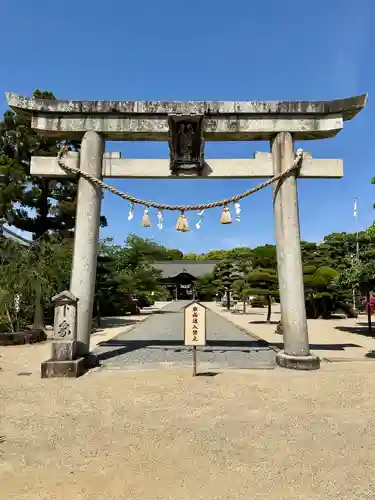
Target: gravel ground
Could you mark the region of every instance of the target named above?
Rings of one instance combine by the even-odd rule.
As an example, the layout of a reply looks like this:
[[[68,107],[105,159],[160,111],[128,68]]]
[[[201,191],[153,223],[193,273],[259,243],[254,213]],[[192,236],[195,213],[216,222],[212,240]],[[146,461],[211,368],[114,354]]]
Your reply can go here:
[[[190,367],[192,363],[192,355],[191,348],[183,346],[183,313],[182,308],[190,302],[179,301],[170,304],[165,308],[152,316],[129,331],[121,334],[97,347],[94,352],[98,353],[103,369],[127,369],[131,370],[148,369],[178,369]],[[230,368],[273,368],[275,364],[275,352],[254,337],[245,333],[231,322],[208,310],[207,315],[207,346],[196,348],[200,371],[209,371]]]
[[[340,363],[323,363],[320,371],[298,372],[276,368],[272,370],[222,370],[216,375],[193,378],[181,363],[178,371],[135,371],[96,369],[78,379],[40,379],[40,363],[46,358],[50,345],[45,344],[4,348],[0,352],[0,500],[193,500],[290,500],[352,500],[375,499],[375,399],[375,361]],[[227,334],[234,343],[235,333],[223,319],[223,330],[215,327],[216,343]],[[168,325],[180,316],[170,312],[160,317],[168,318]],[[156,342],[144,331],[143,342]],[[104,332],[97,338],[107,338],[112,334]],[[180,339],[175,327],[172,338]],[[142,325],[150,325],[152,317]]]
[[[0,498],[6,500],[193,500],[287,500],[356,500],[375,497],[374,471],[375,457],[375,365],[371,362],[323,364],[321,371],[306,373],[283,370],[229,370],[212,377],[193,378],[190,371],[137,372],[102,370],[90,373],[79,379],[40,379],[37,373],[28,376],[10,376],[0,371],[1,431]]]

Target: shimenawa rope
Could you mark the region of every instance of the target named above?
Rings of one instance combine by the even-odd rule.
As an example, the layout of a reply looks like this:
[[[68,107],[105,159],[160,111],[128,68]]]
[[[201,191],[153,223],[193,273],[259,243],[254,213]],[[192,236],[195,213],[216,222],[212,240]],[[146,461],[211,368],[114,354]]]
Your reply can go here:
[[[78,168],[67,165],[63,160],[63,156],[68,152],[67,146],[65,144],[60,150],[57,157],[58,165],[65,171],[81,176],[99,187],[108,191],[132,203],[161,210],[178,211],[182,212],[189,211],[203,210],[217,207],[226,206],[230,204],[235,203],[244,198],[288,176],[293,171],[300,167],[303,155],[303,150],[299,148],[291,166],[283,172],[278,174],[255,187],[229,198],[213,202],[196,205],[170,205],[139,199],[129,194],[123,192],[107,184],[89,173],[85,172]]]

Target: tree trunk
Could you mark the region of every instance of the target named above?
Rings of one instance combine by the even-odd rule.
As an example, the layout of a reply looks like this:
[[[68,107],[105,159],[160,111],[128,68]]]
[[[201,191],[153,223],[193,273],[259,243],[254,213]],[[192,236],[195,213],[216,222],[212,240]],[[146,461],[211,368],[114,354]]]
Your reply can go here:
[[[243,314],[246,314],[246,298],[247,297],[243,298]]]
[[[270,323],[271,319],[271,308],[272,304],[271,299],[271,295],[267,295],[267,303],[268,307],[267,316],[267,323]]]
[[[10,313],[8,308],[6,306],[5,310],[6,308],[6,314],[10,327],[10,328],[13,333],[15,332],[13,324]]]
[[[370,296],[370,292],[367,292],[367,307],[368,325],[368,334],[371,335],[372,335],[372,328],[371,311]]]
[[[34,316],[32,328],[35,329],[40,330],[44,330],[45,325],[44,324],[44,310],[42,300],[42,289],[41,285],[39,281],[37,281],[35,285],[35,297]]]
[[[313,312],[314,319],[317,319],[318,317],[318,311],[316,301],[312,293],[311,292],[310,296]]]

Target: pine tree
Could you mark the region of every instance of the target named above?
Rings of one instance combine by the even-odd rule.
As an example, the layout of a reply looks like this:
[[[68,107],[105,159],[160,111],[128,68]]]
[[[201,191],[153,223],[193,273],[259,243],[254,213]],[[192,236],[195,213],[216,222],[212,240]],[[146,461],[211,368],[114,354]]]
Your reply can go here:
[[[249,293],[254,295],[263,296],[267,298],[268,311],[267,312],[267,323],[269,323],[271,319],[272,305],[272,297],[279,296],[278,279],[277,273],[275,269],[266,268],[256,268],[251,271],[246,277],[249,288]]]
[[[7,111],[0,126],[0,218],[20,230],[31,233],[32,239],[37,241],[48,236],[56,235],[62,238],[72,237],[75,221],[75,211],[77,187],[77,182],[73,179],[62,179],[56,180],[30,176],[30,166],[31,156],[39,155],[46,156],[56,156],[59,150],[60,145],[59,141],[41,136],[31,129],[31,118],[26,115],[17,114],[12,111]],[[35,302],[34,327],[40,329],[44,328],[42,283],[36,275],[34,278]],[[41,260],[45,259],[44,250],[45,246],[36,244],[31,249],[35,259]],[[36,90],[33,95],[36,99],[56,99],[51,92]],[[72,142],[67,144],[70,150],[79,150],[79,144]],[[101,218],[101,224],[106,225],[105,218]]]
[[[246,314],[246,305],[248,298],[250,294],[250,285],[248,277],[252,269],[252,262],[247,258],[243,258],[235,261],[234,264],[234,268],[231,277],[234,278],[232,287],[237,296],[242,300],[243,306],[243,313]]]
[[[226,293],[227,300],[227,304],[228,310],[230,307],[230,294],[233,289],[233,282],[239,277],[236,270],[235,263],[231,260],[227,259],[220,262],[215,266],[214,273],[214,278],[213,283],[216,287],[218,293],[222,296]]]
[[[9,225],[32,234],[32,239],[37,239],[46,234],[58,234],[64,237],[72,236],[75,222],[75,214],[77,183],[74,179],[66,179],[52,180],[38,177],[30,176],[30,164],[31,156],[56,156],[62,143],[54,139],[44,137],[31,129],[31,120],[29,116],[16,114],[12,111],[7,111],[0,125],[0,218],[5,218]],[[51,92],[36,90],[33,95],[36,99],[56,99]],[[79,151],[80,144],[72,141],[68,143],[69,150]],[[103,216],[100,221],[102,226],[107,225]]]

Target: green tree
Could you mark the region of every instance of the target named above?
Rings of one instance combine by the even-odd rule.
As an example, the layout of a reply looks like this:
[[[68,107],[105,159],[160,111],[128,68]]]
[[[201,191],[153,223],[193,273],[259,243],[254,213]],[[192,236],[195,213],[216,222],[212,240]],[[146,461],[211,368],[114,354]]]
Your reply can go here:
[[[375,263],[374,261],[366,263],[354,261],[351,266],[346,269],[336,278],[336,282],[338,285],[352,287],[358,287],[367,298],[368,326],[369,335],[372,331],[371,318],[371,313],[369,305],[371,293],[375,288]]]
[[[210,251],[206,254],[202,255],[198,255],[197,258],[199,259],[203,258],[209,260],[228,260],[230,257],[230,251],[226,250],[213,250],[211,251]]]
[[[267,323],[271,322],[272,304],[272,298],[279,296],[278,281],[278,277],[275,269],[256,268],[251,271],[247,277],[247,281],[249,285],[249,295],[253,295],[262,296],[266,297],[267,301]]]
[[[229,294],[233,289],[233,285],[234,281],[238,278],[237,270],[236,269],[235,264],[232,260],[226,259],[221,261],[215,266],[213,274],[214,278],[213,283],[216,288],[217,292],[222,296],[225,294]],[[228,307],[230,305],[228,299]],[[226,296],[230,298],[230,295]]]
[[[123,251],[123,255],[125,255],[129,262],[133,262],[138,263],[140,259],[151,261],[172,260],[168,257],[171,255],[169,250],[167,248],[151,239],[143,238],[138,236],[134,234],[131,234],[127,237]],[[172,250],[172,255],[176,251]]]
[[[332,310],[335,306],[335,299],[337,299],[337,294],[335,294],[335,288],[332,286],[339,274],[335,269],[326,266],[318,267],[312,265],[304,266],[304,281],[305,293],[307,301],[307,312],[308,316],[316,318],[320,316],[324,318],[330,317]]]
[[[266,269],[277,269],[277,263],[276,246],[267,244],[265,245],[256,247],[252,251],[252,257],[251,255],[253,269],[258,267]]]
[[[0,125],[0,216],[6,219],[9,224],[32,234],[34,240],[46,234],[56,233],[65,237],[71,236],[74,228],[77,184],[75,180],[69,179],[60,179],[56,180],[30,176],[30,163],[32,155],[57,156],[61,143],[53,139],[44,137],[35,132],[31,127],[31,120],[29,116],[17,114],[12,111],[7,111]],[[51,92],[35,90],[33,97],[40,99],[56,99]],[[70,150],[79,150],[79,143],[70,141],[68,145]],[[106,225],[105,217],[101,217],[101,226]]]
[[[196,280],[195,287],[197,293],[200,300],[211,301],[216,292],[216,287],[214,283],[214,278],[213,274],[207,274],[200,277]]]
[[[236,247],[231,250],[227,251],[228,258],[232,259],[236,261],[248,261],[252,260],[253,251],[251,248],[245,247]]]
[[[245,258],[234,260],[234,264],[232,272],[230,276],[232,280],[233,278],[232,288],[236,295],[242,300],[243,306],[243,313],[246,314],[246,305],[248,298],[250,294],[250,285],[248,279],[249,274],[252,270],[252,266],[251,261]]]
[[[188,260],[199,260],[200,258],[201,257],[197,254],[193,253],[188,253],[183,256],[183,259]]]
[[[177,249],[167,249],[166,254],[167,252],[167,260],[183,260],[184,256],[182,251]]]
[[[152,293],[157,296],[163,296],[165,292],[164,287],[160,285],[161,281],[161,272],[152,265],[156,260],[163,260],[163,256],[166,252],[166,248],[149,239],[144,239],[133,234],[128,236],[124,247],[118,251],[118,273],[120,281],[120,288],[129,300],[132,295],[137,295],[139,299],[150,299]]]
[[[100,320],[101,316],[119,315],[124,313],[124,296],[120,289],[121,281],[118,272],[118,263],[119,255],[122,248],[116,245],[111,245],[112,239],[108,238],[101,241],[98,256],[96,279],[95,285],[94,308],[97,320],[97,326],[100,327]]]
[[[67,242],[63,243],[50,237],[40,239],[29,247],[24,247],[13,241],[0,239],[0,310],[6,314],[7,326],[11,331],[20,328],[33,321],[33,327],[37,329],[44,329],[44,311],[48,313],[51,320],[53,316],[53,305],[50,300],[53,295],[68,287],[71,262],[71,244]],[[20,311],[15,305],[15,299],[18,295],[20,302]],[[1,321],[4,326],[5,319],[3,315]],[[49,304],[45,308],[44,304]]]

